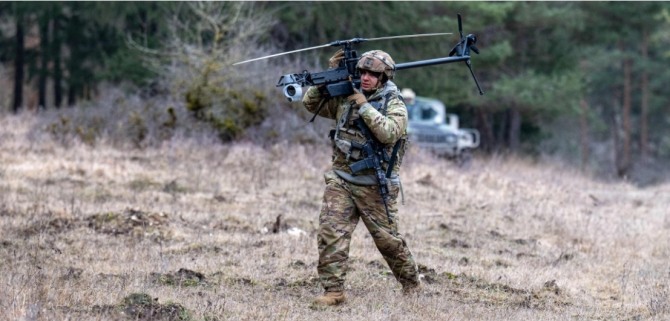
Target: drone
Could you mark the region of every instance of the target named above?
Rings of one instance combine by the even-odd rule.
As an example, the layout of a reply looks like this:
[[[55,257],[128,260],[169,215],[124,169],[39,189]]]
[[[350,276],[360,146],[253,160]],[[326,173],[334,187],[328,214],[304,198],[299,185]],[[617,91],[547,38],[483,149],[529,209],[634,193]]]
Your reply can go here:
[[[302,96],[302,87],[323,85],[327,94],[331,97],[346,96],[353,94],[355,89],[360,89],[360,72],[355,68],[359,58],[353,46],[363,42],[418,37],[449,35],[452,33],[430,33],[426,34],[420,34],[371,38],[354,38],[347,40],[339,40],[317,46],[279,53],[234,63],[233,65],[238,65],[254,61],[305,51],[328,47],[342,47],[345,57],[340,61],[338,66],[321,72],[311,72],[304,70],[300,73],[286,74],[281,76],[276,86],[282,88],[283,93],[289,102],[300,100]],[[475,46],[477,39],[475,35],[471,34],[463,36],[461,15],[457,14],[460,39],[446,57],[395,64],[395,71],[413,68],[458,62],[465,62],[474,80],[480,95],[484,95],[472,69],[470,51],[479,54],[479,49]]]

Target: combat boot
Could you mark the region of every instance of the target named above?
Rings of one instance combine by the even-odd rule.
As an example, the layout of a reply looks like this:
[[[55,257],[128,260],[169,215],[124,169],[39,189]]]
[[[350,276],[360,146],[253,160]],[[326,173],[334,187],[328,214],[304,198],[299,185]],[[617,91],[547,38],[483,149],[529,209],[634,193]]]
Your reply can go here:
[[[424,288],[422,282],[420,281],[415,284],[412,284],[404,285],[402,289],[402,294],[405,296],[417,296],[423,293]]]
[[[316,298],[313,303],[316,305],[328,306],[332,306],[337,305],[344,302],[346,299],[344,292],[339,291],[341,292],[326,292],[322,295]]]

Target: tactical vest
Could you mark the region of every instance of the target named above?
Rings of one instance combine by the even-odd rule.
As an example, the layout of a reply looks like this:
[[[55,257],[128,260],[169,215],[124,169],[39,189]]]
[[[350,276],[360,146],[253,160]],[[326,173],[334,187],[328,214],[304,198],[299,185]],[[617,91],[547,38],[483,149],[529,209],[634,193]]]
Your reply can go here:
[[[365,144],[366,140],[363,134],[353,122],[359,118],[358,109],[351,108],[350,105],[345,103],[344,110],[337,122],[335,130],[331,130],[330,134],[334,147],[338,149],[345,154],[348,162],[354,162],[364,158],[362,150],[353,146]],[[375,100],[367,102],[378,111],[386,117],[389,100],[396,97],[402,100],[402,96],[398,94],[394,87],[393,89],[385,89]],[[389,158],[393,160],[394,165],[400,165],[405,152],[406,147],[407,135],[405,134],[394,145],[384,145],[385,151]],[[389,179],[392,175],[393,168],[389,168],[389,161],[382,162],[382,166],[386,172]],[[352,144],[353,141],[358,144]]]

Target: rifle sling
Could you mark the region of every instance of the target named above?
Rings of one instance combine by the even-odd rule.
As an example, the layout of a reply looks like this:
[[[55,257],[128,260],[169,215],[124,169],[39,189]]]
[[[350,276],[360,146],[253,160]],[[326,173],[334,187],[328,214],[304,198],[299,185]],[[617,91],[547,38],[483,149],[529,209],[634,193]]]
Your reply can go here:
[[[397,160],[398,152],[405,140],[401,138],[396,141],[393,148],[390,159],[389,158],[386,174],[386,178],[390,178],[392,174],[395,163]],[[371,164],[369,157],[377,157],[372,155],[366,155],[367,157],[355,163],[350,166],[354,173],[364,169],[373,168],[370,164]],[[365,126],[367,130],[361,130],[368,141],[374,141],[373,137],[366,137],[369,135],[371,136],[372,134],[369,129],[363,120],[361,119],[356,120],[362,123],[358,127]],[[390,91],[386,96],[383,106],[380,106],[380,111],[384,116],[386,113],[389,99],[391,98],[392,94]],[[352,143],[352,147],[363,148],[363,146],[354,146]],[[384,148],[378,144],[374,144],[379,148]],[[402,100],[402,95],[397,97]]]
[[[393,149],[390,161],[389,159],[386,175],[387,178],[390,178],[392,174],[395,163],[397,160],[398,151],[404,140],[402,138],[397,140],[393,148]]]
[[[321,99],[321,100],[318,107],[313,116],[309,122],[313,122],[319,113],[325,103],[326,99],[324,98],[325,99]]]

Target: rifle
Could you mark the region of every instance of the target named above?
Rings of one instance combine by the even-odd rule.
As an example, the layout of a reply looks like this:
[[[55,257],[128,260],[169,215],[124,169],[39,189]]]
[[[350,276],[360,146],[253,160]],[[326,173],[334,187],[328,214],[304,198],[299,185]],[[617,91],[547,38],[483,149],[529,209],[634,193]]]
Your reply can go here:
[[[354,175],[355,174],[363,170],[371,168],[374,169],[377,180],[380,193],[385,209],[389,224],[392,225],[392,220],[388,208],[389,189],[388,187],[387,174],[390,174],[394,165],[386,153],[383,145],[376,140],[361,117],[354,121],[354,122],[366,139],[366,142],[362,145],[353,141],[351,146],[361,149],[364,155],[364,158],[348,166]],[[387,162],[389,167],[387,172],[385,174],[381,166],[381,161]]]

